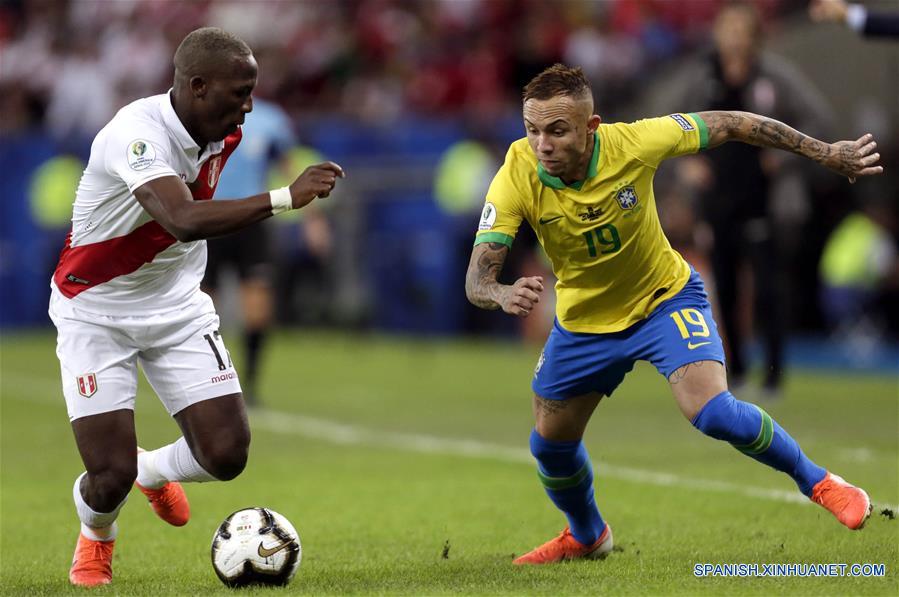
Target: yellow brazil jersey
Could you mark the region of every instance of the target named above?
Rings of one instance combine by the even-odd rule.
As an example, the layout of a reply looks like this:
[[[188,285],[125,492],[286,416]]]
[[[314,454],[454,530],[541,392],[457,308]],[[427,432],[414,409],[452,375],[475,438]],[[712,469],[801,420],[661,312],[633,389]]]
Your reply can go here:
[[[557,320],[566,329],[574,332],[607,333],[620,331],[647,317],[659,303],[672,297],[684,287],[691,273],[688,264],[670,245],[659,222],[652,185],[654,175],[661,160],[705,149],[708,141],[708,128],[697,114],[674,114],[630,123],[600,124],[595,136],[593,153],[586,180],[569,185],[545,172],[525,139],[514,142],[489,188],[475,243],[498,242],[510,246],[523,219],[530,224],[549,258],[557,280]]]

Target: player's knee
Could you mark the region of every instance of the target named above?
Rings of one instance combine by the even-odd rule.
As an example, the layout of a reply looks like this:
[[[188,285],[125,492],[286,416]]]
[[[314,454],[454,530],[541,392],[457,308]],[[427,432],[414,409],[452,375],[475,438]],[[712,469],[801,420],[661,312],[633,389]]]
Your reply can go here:
[[[529,443],[531,452],[537,461],[545,464],[552,463],[559,461],[567,462],[570,458],[577,457],[582,449],[582,445],[580,441],[555,441],[547,439],[540,435],[536,429],[532,429]]]
[[[234,479],[244,470],[248,458],[250,438],[248,430],[246,433],[239,433],[231,434],[221,438],[212,445],[204,449],[204,457],[201,463],[206,470],[217,479],[224,481]]]
[[[531,453],[538,462],[547,458],[550,454],[551,450],[549,446],[549,442],[541,436],[539,434],[536,429],[532,429],[529,441],[529,445]]]
[[[134,483],[137,475],[137,466],[136,461],[132,463],[126,462],[117,463],[100,471],[89,473],[88,478],[88,487],[87,496],[89,505],[98,512],[108,512],[113,510],[125,499]]]
[[[731,440],[731,431],[737,414],[736,401],[729,392],[722,392],[707,402],[691,421],[694,426],[704,434],[716,439]]]

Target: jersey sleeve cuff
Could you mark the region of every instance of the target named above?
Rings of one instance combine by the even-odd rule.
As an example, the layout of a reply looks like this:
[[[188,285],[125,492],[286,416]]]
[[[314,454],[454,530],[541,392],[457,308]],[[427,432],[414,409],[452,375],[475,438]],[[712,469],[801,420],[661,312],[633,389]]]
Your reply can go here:
[[[514,238],[513,236],[498,232],[485,232],[477,235],[474,242],[474,246],[487,242],[495,242],[503,244],[511,248]]]
[[[141,186],[157,179],[169,176],[178,176],[174,170],[158,170],[148,173],[144,176],[129,183],[126,183],[132,195],[133,195],[135,190]]]
[[[696,113],[689,113],[688,115],[692,118],[696,125],[699,133],[699,147],[697,151],[701,151],[707,149],[709,137],[708,127],[702,118]]]

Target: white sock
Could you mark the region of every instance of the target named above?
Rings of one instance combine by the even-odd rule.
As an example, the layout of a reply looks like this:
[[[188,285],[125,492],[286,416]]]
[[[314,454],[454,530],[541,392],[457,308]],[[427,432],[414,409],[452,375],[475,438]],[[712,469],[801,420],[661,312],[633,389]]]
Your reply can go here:
[[[81,532],[89,539],[96,541],[113,541],[117,535],[117,526],[115,521],[121,509],[127,500],[127,495],[110,513],[102,513],[94,511],[85,501],[81,492],[81,485],[83,478],[88,474],[84,472],[77,478],[73,487],[73,498],[78,516],[81,521]]]
[[[194,457],[185,439],[181,437],[175,442],[153,451],[138,453],[138,474],[137,481],[142,487],[157,489],[169,481],[190,482],[204,482],[217,480],[203,468]]]
[[[152,451],[145,451],[139,448],[137,457],[138,471],[136,481],[140,486],[149,489],[157,489],[169,482],[159,472],[155,465],[156,455],[160,450]]]
[[[88,539],[95,541],[107,542],[115,540],[117,536],[118,526],[116,522],[106,527],[96,528],[87,526],[83,521],[81,524],[81,533]]]

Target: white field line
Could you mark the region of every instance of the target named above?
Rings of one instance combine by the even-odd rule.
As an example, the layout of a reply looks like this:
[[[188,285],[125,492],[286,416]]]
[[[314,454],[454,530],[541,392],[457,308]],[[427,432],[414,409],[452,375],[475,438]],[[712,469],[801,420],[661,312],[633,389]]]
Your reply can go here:
[[[286,412],[266,409],[252,409],[249,414],[252,426],[272,432],[293,435],[334,444],[383,447],[424,454],[436,454],[489,460],[534,466],[534,461],[528,449],[489,443],[471,439],[453,439],[421,434],[389,432]],[[673,474],[597,462],[597,475],[645,485],[682,488],[734,494],[748,497],[795,504],[812,504],[800,492],[758,488],[722,481],[693,478]],[[7,371],[2,379],[1,387],[11,383],[30,387],[35,392],[22,400],[58,404],[64,413],[65,406],[59,382],[47,378]],[[880,502],[872,498],[876,510],[886,507],[899,513],[899,505]]]
[[[250,421],[253,426],[272,432],[295,435],[336,444],[383,447],[418,453],[447,455],[522,464],[533,466],[535,462],[528,449],[516,448],[469,439],[450,439],[430,435],[388,432],[317,418],[265,409],[255,409],[250,412]],[[679,475],[639,469],[602,463],[597,466],[597,475],[647,485],[680,487],[692,490],[701,490],[735,494],[756,498],[796,504],[811,504],[810,500],[797,491],[756,488],[727,482],[686,477]],[[875,502],[875,508],[889,508],[895,511],[899,510],[899,506]]]

